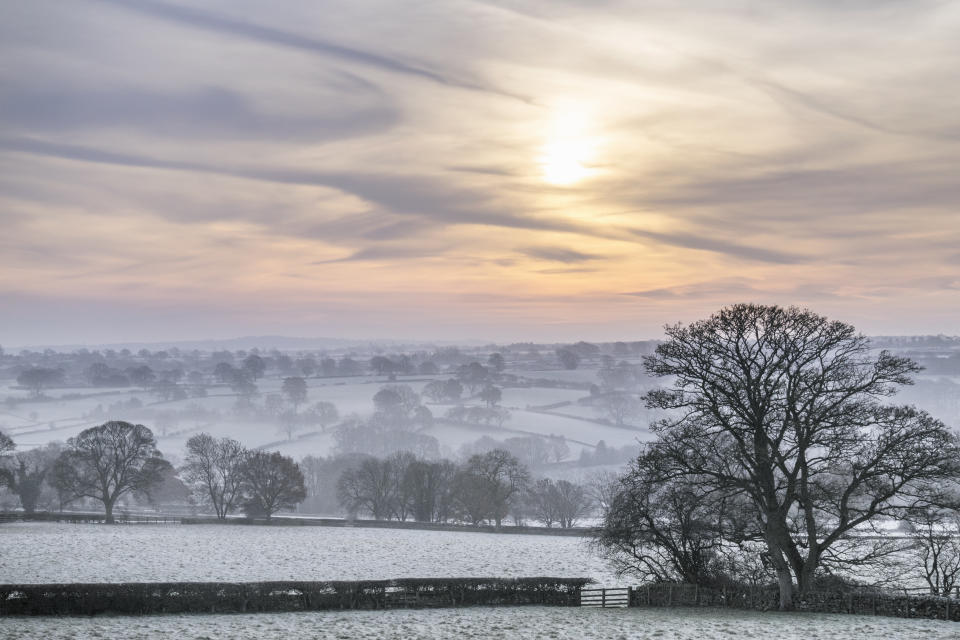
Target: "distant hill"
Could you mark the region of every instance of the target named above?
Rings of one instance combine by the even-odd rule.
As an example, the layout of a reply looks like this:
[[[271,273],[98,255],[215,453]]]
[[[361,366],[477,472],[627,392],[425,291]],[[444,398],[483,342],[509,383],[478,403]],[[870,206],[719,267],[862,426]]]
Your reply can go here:
[[[316,350],[341,350],[355,348],[383,347],[393,349],[408,347],[420,349],[433,345],[473,344],[480,345],[485,341],[416,341],[393,339],[349,339],[318,337],[313,338],[282,336],[244,336],[235,338],[170,341],[110,343],[94,344],[36,345],[15,348],[34,350],[52,349],[59,352],[68,352],[80,349],[105,349],[138,351],[142,349],[153,351],[175,348],[185,351],[249,350],[255,348],[263,350],[277,349],[283,351]]]

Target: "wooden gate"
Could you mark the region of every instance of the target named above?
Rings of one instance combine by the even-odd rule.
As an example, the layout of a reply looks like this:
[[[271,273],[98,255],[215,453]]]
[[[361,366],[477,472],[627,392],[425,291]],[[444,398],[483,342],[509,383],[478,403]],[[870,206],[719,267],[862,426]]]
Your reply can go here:
[[[630,602],[630,588],[585,588],[581,589],[580,607],[585,607],[624,608],[629,606]]]

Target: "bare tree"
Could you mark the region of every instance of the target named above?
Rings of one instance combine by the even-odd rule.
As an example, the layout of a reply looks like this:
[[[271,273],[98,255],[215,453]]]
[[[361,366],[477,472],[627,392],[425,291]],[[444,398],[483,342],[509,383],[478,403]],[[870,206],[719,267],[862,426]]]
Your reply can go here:
[[[251,354],[244,359],[242,366],[244,371],[248,373],[253,382],[254,382],[263,375],[266,369],[266,363],[259,355]]]
[[[336,406],[332,403],[324,401],[315,403],[312,409],[312,414],[316,421],[320,424],[323,431],[326,431],[327,427],[335,423],[339,420],[339,413]]]
[[[529,481],[529,472],[513,455],[501,449],[496,449],[485,453],[471,456],[460,475],[458,498],[474,525],[483,520],[493,520],[497,527],[501,526],[503,519],[509,514],[511,505],[519,496]]]
[[[530,517],[549,528],[558,521],[558,517],[555,500],[553,498],[553,484],[551,480],[547,478],[541,478],[532,484],[525,493],[526,502]]]
[[[642,456],[632,464],[630,472],[619,481],[617,491],[605,512],[603,524],[595,536],[596,545],[604,556],[612,562],[619,575],[633,574],[652,581],[680,581],[704,585],[715,583],[714,563],[726,537],[735,537],[725,533],[726,501],[702,483],[690,478],[664,480],[659,465],[662,461],[655,449]]]
[[[611,420],[616,424],[621,426],[639,415],[641,408],[641,404],[634,395],[624,392],[612,392],[601,397],[598,401],[598,406],[605,416]]]
[[[550,461],[557,463],[561,462],[567,458],[570,454],[570,450],[565,438],[561,436],[557,436],[550,434],[547,439]]]
[[[576,525],[577,521],[589,514],[592,504],[586,489],[582,486],[560,478],[554,485],[553,494],[556,505],[556,512],[561,528],[570,528]]]
[[[68,449],[59,457],[53,469],[54,483],[69,499],[87,497],[103,502],[107,523],[114,523],[113,509],[118,499],[129,492],[148,493],[151,488],[163,481],[164,473],[171,467],[157,449],[153,434],[147,427],[120,421],[112,421],[87,429],[67,442]]]
[[[259,393],[259,391],[254,381],[249,372],[245,369],[233,369],[229,382],[231,388],[239,397],[240,403],[245,406],[249,406],[251,399]]]
[[[15,448],[15,444],[11,437],[0,430],[0,462],[5,462],[8,456]],[[13,485],[13,476],[11,471],[5,467],[7,466],[0,463],[0,487]]]
[[[243,465],[247,452],[238,441],[227,438],[215,439],[208,434],[202,433],[190,438],[186,444],[187,454],[184,465],[181,470],[186,481],[212,505],[218,518],[223,519],[234,510],[242,496],[243,476]]]
[[[301,377],[288,377],[283,379],[282,387],[282,391],[287,397],[290,402],[294,407],[295,412],[298,408],[302,404],[306,401],[308,391],[305,379]]]
[[[374,458],[368,458],[359,464],[357,468],[348,470],[341,475],[337,485],[338,500],[352,515],[361,509],[367,510],[376,520],[390,519],[397,489],[393,469],[388,461]]]
[[[17,380],[18,384],[29,389],[34,397],[39,397],[44,387],[62,383],[65,375],[63,369],[39,368],[31,368],[18,375]]]
[[[281,509],[294,507],[306,498],[306,492],[303,475],[299,467],[293,459],[276,452],[255,451],[247,454],[242,465],[243,491],[247,500],[245,507],[250,515],[263,515],[269,520],[275,512]]]
[[[613,503],[615,497],[621,488],[620,477],[615,473],[611,471],[600,471],[591,473],[588,477],[585,482],[587,490],[592,502],[599,510],[601,514],[605,515]]]
[[[505,369],[506,365],[504,357],[500,353],[496,352],[489,355],[487,365],[497,373],[501,373]]]
[[[416,459],[407,464],[402,477],[402,492],[408,504],[411,515],[417,522],[443,522],[450,516],[451,488],[456,471],[455,465],[446,460],[437,462]]]
[[[941,487],[956,477],[959,457],[957,438],[942,423],[916,408],[883,406],[879,400],[895,393],[920,368],[909,359],[871,351],[869,341],[850,326],[795,308],[741,304],[725,308],[705,321],[666,327],[668,339],[643,361],[649,373],[671,379],[669,387],[646,395],[648,408],[665,410],[672,416],[654,425],[665,478],[695,478],[719,491],[737,492],[748,498],[762,527],[767,553],[779,579],[781,609],[793,608],[794,579],[801,594],[810,589],[825,558],[849,533],[880,518],[941,502]]]
[[[960,516],[955,510],[931,508],[922,510],[911,517],[914,527],[915,540],[910,549],[909,556],[917,561],[920,565],[931,594],[941,596],[949,596],[960,583],[960,528]]]
[[[288,440],[292,440],[293,435],[300,429],[302,418],[294,409],[288,409],[281,412],[278,418],[280,426],[280,432],[285,434]]]
[[[13,457],[10,475],[11,480],[10,489],[19,497],[21,505],[26,513],[31,513],[35,511],[44,489],[48,474],[53,468],[62,451],[61,446],[57,443],[52,443],[44,447],[16,453]]]
[[[488,385],[479,393],[479,398],[490,408],[495,407],[500,401],[502,397],[501,389],[492,385]]]

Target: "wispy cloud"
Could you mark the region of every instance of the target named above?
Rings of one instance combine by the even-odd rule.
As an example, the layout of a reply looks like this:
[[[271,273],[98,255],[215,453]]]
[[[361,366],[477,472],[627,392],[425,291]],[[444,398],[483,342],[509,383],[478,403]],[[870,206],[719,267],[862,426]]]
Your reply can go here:
[[[34,81],[29,83],[7,82],[7,90],[0,94],[1,126],[8,131],[25,131],[52,134],[126,129],[157,136],[197,139],[298,141],[315,143],[385,132],[400,121],[400,112],[383,93],[368,83],[356,83],[351,90],[341,87],[338,105],[300,114],[270,112],[253,104],[247,96],[225,87],[209,86],[192,89],[160,90],[132,85],[102,88],[72,86],[67,82],[53,86],[38,87]]]
[[[685,248],[724,254],[738,259],[765,262],[777,264],[796,264],[809,260],[806,256],[787,251],[750,246],[697,234],[680,232],[659,232],[637,229],[631,229],[633,235],[662,243]]]
[[[471,80],[453,76],[427,67],[423,65],[346,46],[319,38],[303,35],[290,30],[280,29],[196,8],[148,0],[93,0],[137,13],[193,28],[224,35],[247,39],[267,45],[282,47],[375,68],[380,70],[418,78],[432,82],[473,91],[489,92],[525,101],[530,99]]]
[[[179,160],[168,160],[137,154],[106,151],[86,146],[63,144],[19,137],[15,138],[0,138],[0,149],[93,163],[131,167],[217,174],[279,184],[332,187],[353,194],[382,207],[384,212],[422,217],[441,225],[474,225],[607,236],[606,232],[560,219],[523,215],[492,204],[489,195],[445,184],[443,180],[401,174],[397,175],[357,172],[324,172],[272,167],[215,165]],[[379,233],[399,232],[404,223],[379,228]]]
[[[596,260],[603,256],[581,252],[576,250],[559,247],[528,247],[517,250],[521,253],[534,258],[542,260],[561,262],[570,264]]]

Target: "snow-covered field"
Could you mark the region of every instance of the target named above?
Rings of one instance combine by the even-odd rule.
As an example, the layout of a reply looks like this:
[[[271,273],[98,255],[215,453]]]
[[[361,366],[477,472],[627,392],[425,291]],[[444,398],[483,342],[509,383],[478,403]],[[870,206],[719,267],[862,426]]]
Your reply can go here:
[[[514,374],[529,379],[546,379],[557,380],[565,382],[586,383],[596,383],[599,379],[597,373],[597,368],[591,367],[574,369],[572,370],[516,370],[508,369],[507,373]]]
[[[13,523],[0,526],[0,582],[236,581],[389,579],[403,577],[505,577],[536,576],[591,577],[607,585],[615,582],[608,566],[579,537],[359,528],[242,526],[236,525],[140,525],[118,526],[47,523]]]
[[[524,408],[528,406],[538,407],[563,402],[575,403],[579,399],[589,394],[585,391],[559,388],[528,387],[526,388],[509,388],[503,389],[501,403],[504,407],[515,408]]]
[[[308,638],[325,639],[434,639],[451,638],[476,639],[496,637],[500,640],[619,640],[624,639],[705,640],[756,639],[801,640],[854,640],[880,638],[903,640],[946,640],[960,637],[959,623],[939,621],[824,614],[783,614],[711,609],[595,609],[539,607],[363,611],[217,615],[158,615],[134,617],[12,618],[0,619],[0,637],[60,639],[75,638],[149,639],[174,637],[186,640],[205,638],[230,638],[235,640]]]

